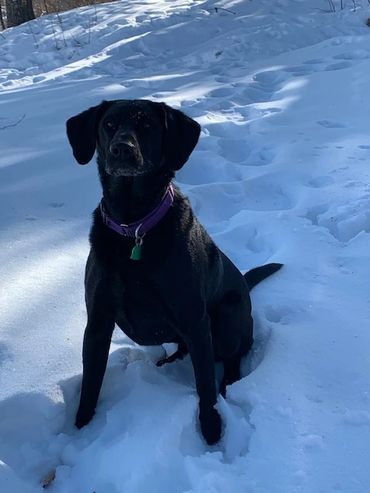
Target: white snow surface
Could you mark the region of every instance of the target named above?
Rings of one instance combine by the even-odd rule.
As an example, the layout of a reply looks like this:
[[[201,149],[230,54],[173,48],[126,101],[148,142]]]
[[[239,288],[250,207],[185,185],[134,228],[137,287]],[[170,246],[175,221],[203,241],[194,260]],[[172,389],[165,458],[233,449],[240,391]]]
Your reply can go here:
[[[45,476],[57,471],[48,491],[59,493],[370,493],[370,257],[369,253],[370,227],[370,29],[365,25],[370,12],[368,1],[344,1],[344,9],[330,14],[325,0],[195,0],[148,1],[126,0],[44,17],[2,33],[0,41],[0,486],[1,493],[38,493]],[[203,126],[199,145],[176,179],[211,236],[242,271],[267,262],[284,262],[284,268],[252,291],[256,340],[252,352],[243,363],[243,378],[228,388],[226,400],[219,398],[218,405],[225,427],[219,444],[208,447],[200,434],[193,372],[189,358],[157,369],[155,363],[164,349],[140,347],[115,330],[109,363],[95,417],[81,432],[73,427],[81,379],[81,348],[85,321],[83,278],[91,214],[101,195],[95,164],[76,166],[65,133],[65,119],[105,99],[144,98],[167,103],[187,113]]]

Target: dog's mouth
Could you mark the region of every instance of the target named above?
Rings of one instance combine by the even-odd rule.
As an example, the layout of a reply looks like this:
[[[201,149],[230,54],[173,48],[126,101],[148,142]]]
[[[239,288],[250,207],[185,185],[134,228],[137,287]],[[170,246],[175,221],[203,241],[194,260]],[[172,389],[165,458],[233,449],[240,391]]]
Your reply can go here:
[[[143,175],[145,174],[144,170],[141,170],[133,168],[130,169],[126,168],[118,168],[114,167],[106,166],[105,170],[109,176],[117,176],[130,177]]]
[[[127,177],[140,176],[149,173],[152,168],[151,163],[146,162],[142,159],[118,160],[112,159],[108,159],[105,163],[105,170],[108,175],[113,176]]]

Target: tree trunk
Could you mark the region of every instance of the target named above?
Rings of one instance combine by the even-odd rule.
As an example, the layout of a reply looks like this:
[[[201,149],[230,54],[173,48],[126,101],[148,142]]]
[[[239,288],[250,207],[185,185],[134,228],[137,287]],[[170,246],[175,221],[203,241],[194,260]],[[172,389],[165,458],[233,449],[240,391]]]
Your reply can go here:
[[[6,0],[7,26],[8,27],[13,27],[33,19],[35,18],[32,5],[32,0]]]
[[[5,29],[5,25],[3,17],[1,1],[0,2],[0,26],[1,30],[4,30]]]

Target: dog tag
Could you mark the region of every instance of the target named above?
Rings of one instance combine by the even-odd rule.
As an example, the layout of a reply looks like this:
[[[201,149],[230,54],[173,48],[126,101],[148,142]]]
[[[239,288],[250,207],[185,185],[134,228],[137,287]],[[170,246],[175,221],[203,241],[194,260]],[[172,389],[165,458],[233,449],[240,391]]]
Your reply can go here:
[[[143,242],[143,237],[139,235],[139,229],[141,225],[139,225],[135,232],[135,245],[132,249],[130,259],[135,260],[137,261],[141,259],[141,253],[142,255],[141,249]]]
[[[130,259],[135,260],[137,260],[136,261],[141,259],[141,245],[135,245],[132,249]]]

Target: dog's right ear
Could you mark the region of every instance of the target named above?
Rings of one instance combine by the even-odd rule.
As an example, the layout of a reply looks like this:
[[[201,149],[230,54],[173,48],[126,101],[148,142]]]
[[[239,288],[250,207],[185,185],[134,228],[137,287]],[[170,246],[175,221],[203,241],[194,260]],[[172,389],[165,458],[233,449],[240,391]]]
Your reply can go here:
[[[91,161],[96,149],[97,131],[98,124],[102,116],[111,103],[107,101],[103,101],[100,105],[95,106],[77,115],[72,117],[66,122],[67,134],[70,144],[72,148],[74,157],[79,164],[86,164]]]

